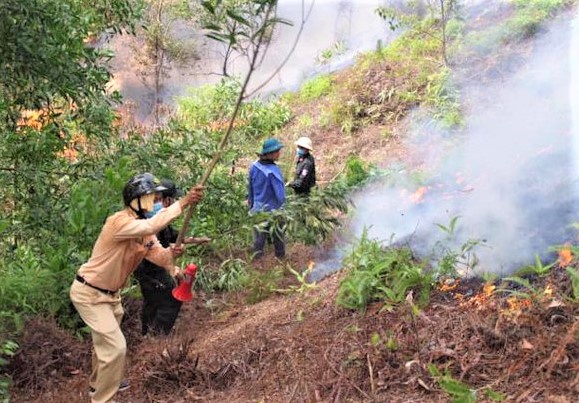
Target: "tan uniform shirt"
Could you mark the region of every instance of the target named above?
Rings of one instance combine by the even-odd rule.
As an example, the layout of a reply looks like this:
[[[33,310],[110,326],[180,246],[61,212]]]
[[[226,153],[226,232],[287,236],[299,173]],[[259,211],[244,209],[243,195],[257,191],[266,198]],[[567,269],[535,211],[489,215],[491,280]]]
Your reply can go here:
[[[179,203],[174,203],[170,207],[160,210],[152,219],[138,219],[135,213],[129,208],[118,212],[108,217],[95,244],[90,259],[79,268],[78,274],[84,278],[88,283],[101,288],[113,291],[121,289],[129,276],[144,258],[166,269],[170,274],[174,274],[175,268],[171,251],[162,247],[155,234],[167,226],[170,222],[181,214],[181,208]]]

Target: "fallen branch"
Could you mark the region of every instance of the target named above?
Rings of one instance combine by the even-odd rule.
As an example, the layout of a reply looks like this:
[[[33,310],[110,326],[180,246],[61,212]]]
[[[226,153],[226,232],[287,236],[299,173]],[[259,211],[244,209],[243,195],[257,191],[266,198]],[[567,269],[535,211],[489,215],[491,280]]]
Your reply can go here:
[[[368,368],[370,379],[371,389],[372,395],[375,395],[376,390],[375,385],[373,374],[373,369],[369,354],[367,354],[367,358]]]

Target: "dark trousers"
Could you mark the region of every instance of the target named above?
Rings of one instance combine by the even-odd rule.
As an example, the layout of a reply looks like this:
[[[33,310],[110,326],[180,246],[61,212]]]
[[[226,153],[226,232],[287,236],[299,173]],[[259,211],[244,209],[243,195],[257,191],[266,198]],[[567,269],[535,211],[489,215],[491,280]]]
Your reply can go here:
[[[142,319],[142,334],[145,335],[149,333],[157,335],[168,335],[172,330],[181,308],[182,302],[175,299],[172,294],[172,288],[167,284],[147,282],[141,282],[141,290],[143,297],[143,303],[141,319]]]
[[[261,258],[264,254],[266,241],[273,243],[274,247],[275,256],[281,259],[285,257],[285,247],[284,236],[283,231],[275,230],[270,233],[270,227],[266,227],[265,229],[261,230],[254,230],[254,258]]]

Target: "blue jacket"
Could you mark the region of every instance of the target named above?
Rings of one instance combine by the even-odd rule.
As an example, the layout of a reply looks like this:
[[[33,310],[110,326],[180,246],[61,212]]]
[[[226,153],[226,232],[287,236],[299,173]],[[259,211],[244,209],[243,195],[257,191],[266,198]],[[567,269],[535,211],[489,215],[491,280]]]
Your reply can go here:
[[[249,206],[252,212],[263,211],[269,211],[279,209],[283,204],[285,200],[285,187],[281,171],[274,161],[260,160],[256,160],[251,166],[249,170],[249,175],[248,198]]]

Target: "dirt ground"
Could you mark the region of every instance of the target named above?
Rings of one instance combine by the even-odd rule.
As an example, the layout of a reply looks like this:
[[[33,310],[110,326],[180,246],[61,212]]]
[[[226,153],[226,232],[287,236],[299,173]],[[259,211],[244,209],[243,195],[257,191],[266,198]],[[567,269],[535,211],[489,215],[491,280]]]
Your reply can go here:
[[[542,291],[533,298],[513,299],[506,295],[491,293],[481,280],[464,279],[455,283],[455,288],[434,290],[429,305],[420,310],[413,309],[410,296],[405,304],[391,311],[378,302],[363,311],[351,311],[338,307],[335,302],[339,283],[345,273],[339,272],[327,277],[306,292],[279,292],[252,306],[243,293],[210,296],[199,293],[192,302],[184,305],[173,336],[169,338],[144,338],[140,336],[139,301],[126,297],[123,327],[129,346],[127,376],[131,383],[131,389],[117,395],[121,402],[413,402],[470,402],[467,397],[452,396],[450,391],[463,392],[466,384],[478,402],[500,401],[569,403],[579,401],[579,305],[558,296],[571,294],[571,283],[563,269],[556,269],[546,278],[536,279],[536,287]],[[9,366],[15,380],[11,398],[12,403],[69,402],[88,401],[88,378],[90,366],[90,340],[80,341],[59,327],[50,318],[38,318],[27,322],[20,350]],[[402,127],[374,125],[362,129],[354,135],[346,136],[338,130],[312,126],[305,133],[295,118],[284,135],[288,144],[303,134],[313,139],[321,182],[329,181],[339,173],[347,156],[354,150],[363,160],[382,166],[398,161],[408,164],[419,164],[401,141]],[[305,268],[310,260],[315,260],[316,250],[302,245],[289,246],[287,259],[293,267]],[[279,263],[268,257],[255,268],[264,271],[271,270]],[[294,111],[295,116],[320,109],[310,104]],[[291,274],[286,273],[285,286],[299,285]]]
[[[364,313],[336,307],[335,299],[342,272],[324,279],[308,292],[276,295],[254,305],[245,304],[242,294],[224,296],[220,302],[211,304],[202,294],[184,307],[173,337],[144,339],[139,334],[139,300],[125,299],[126,319],[122,325],[129,344],[128,377],[132,387],[118,396],[121,402],[375,402],[446,402],[452,399],[429,369],[434,366],[475,391],[479,401],[491,401],[491,393],[501,393],[504,401],[523,402],[574,402],[579,393],[579,306],[550,296],[568,293],[571,285],[563,270],[559,269],[541,281],[544,287],[549,286],[553,293],[534,301],[520,302],[488,292],[480,280],[462,280],[454,289],[434,292],[429,305],[414,315],[408,303],[390,312],[380,303],[371,304]],[[11,364],[16,374],[12,402],[88,401],[87,382],[90,360],[90,342],[80,342],[47,320],[38,319],[29,323],[19,353]]]

